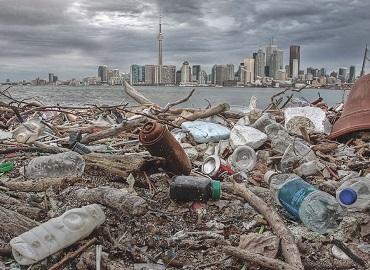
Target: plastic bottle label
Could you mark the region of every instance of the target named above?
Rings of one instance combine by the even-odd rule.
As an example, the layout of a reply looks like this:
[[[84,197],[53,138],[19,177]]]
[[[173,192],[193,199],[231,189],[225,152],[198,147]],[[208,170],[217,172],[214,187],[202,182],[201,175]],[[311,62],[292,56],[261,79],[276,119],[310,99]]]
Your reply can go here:
[[[302,203],[307,196],[309,194],[317,190],[308,183],[303,180],[299,178],[295,178],[290,181],[281,187],[278,193],[278,198],[281,204],[291,215],[299,219],[299,209]]]

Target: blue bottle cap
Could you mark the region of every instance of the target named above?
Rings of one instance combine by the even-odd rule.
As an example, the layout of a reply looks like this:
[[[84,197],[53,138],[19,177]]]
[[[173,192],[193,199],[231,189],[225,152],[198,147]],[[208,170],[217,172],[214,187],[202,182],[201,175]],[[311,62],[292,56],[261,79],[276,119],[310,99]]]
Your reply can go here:
[[[353,189],[349,188],[345,188],[340,192],[339,197],[340,201],[345,205],[350,205],[357,201],[357,194]]]

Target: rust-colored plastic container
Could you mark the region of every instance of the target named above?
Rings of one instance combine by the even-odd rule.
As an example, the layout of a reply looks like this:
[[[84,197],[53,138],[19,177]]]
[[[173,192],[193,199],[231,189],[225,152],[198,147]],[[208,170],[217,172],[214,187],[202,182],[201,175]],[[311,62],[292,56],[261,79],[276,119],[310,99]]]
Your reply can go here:
[[[147,122],[143,127],[139,135],[139,140],[153,156],[162,157],[166,159],[166,169],[172,173],[176,175],[189,175],[191,171],[192,167],[191,162],[181,145],[169,131],[167,127],[157,122]]]

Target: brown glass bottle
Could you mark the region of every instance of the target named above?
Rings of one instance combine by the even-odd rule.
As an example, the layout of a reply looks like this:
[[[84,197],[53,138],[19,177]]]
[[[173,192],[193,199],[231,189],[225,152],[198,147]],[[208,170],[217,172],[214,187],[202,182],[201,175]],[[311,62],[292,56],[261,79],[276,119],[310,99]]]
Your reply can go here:
[[[162,157],[166,159],[166,169],[172,173],[176,175],[189,175],[192,168],[191,162],[181,145],[169,131],[167,127],[157,122],[147,122],[143,127],[139,135],[139,140],[153,156]]]

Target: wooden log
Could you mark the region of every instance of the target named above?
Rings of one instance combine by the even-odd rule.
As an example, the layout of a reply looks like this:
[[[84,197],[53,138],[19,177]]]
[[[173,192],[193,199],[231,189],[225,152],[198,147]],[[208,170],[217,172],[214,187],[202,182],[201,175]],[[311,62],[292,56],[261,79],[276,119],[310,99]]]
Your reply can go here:
[[[35,220],[43,220],[47,215],[46,211],[44,209],[28,205],[28,204],[23,202],[4,193],[0,193],[0,204],[5,208],[10,210],[15,211],[28,217]]]
[[[81,143],[86,144],[88,144],[94,141],[95,141],[109,137],[113,137],[118,135],[122,132],[126,130],[131,129],[138,126],[146,120],[146,117],[139,117],[132,120],[120,124],[115,127],[109,128],[105,130],[87,135],[82,138]]]
[[[143,95],[140,93],[133,87],[127,82],[125,80],[124,84],[125,88],[124,89],[126,94],[128,95],[138,103],[142,105],[153,105],[155,104]]]
[[[197,111],[186,117],[183,117],[174,122],[178,125],[186,121],[193,121],[199,119],[206,118],[211,116],[216,115],[229,110],[230,109],[230,105],[226,103],[222,103],[210,108],[205,110]]]
[[[42,192],[47,190],[48,188],[53,187],[59,187],[65,184],[67,184],[77,182],[78,178],[57,178],[55,179],[42,179],[36,180],[22,181],[18,181],[16,182],[12,181],[4,183],[4,186],[8,188],[9,190],[23,192]]]
[[[145,214],[148,210],[148,205],[144,199],[136,195],[125,192],[121,190],[109,187],[97,187],[99,188],[85,189],[80,189],[73,191],[70,195],[80,201],[86,202],[91,204],[94,203],[98,203],[112,208],[118,211],[123,214],[127,214],[135,216],[139,216]]]
[[[238,248],[229,246],[227,246],[223,248],[223,249],[226,254],[231,255],[238,258],[266,268],[277,270],[298,270],[298,268],[292,266],[280,260],[267,257],[262,255]]]
[[[275,234],[281,239],[283,256],[288,263],[293,267],[300,269],[304,269],[302,263],[299,250],[295,242],[294,237],[290,231],[285,225],[283,220],[275,210],[271,207],[267,205],[264,201],[249,190],[242,184],[232,183],[228,183],[224,182],[222,186],[223,190],[230,192],[243,198],[253,207],[260,213],[261,213],[268,222],[272,229]]]
[[[0,238],[4,241],[8,242],[13,238],[39,225],[40,223],[14,211],[10,210],[0,206]]]

